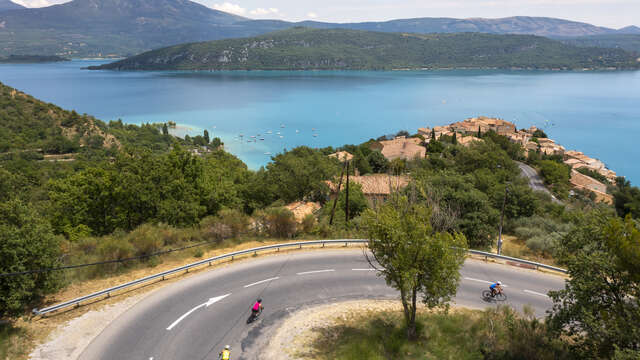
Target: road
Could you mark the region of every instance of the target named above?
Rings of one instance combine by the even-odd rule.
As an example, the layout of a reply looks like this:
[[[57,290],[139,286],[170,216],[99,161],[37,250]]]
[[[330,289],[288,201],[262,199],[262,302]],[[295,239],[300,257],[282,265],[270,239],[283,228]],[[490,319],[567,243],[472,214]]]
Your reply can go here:
[[[315,305],[353,299],[398,299],[398,293],[377,276],[365,260],[361,249],[285,253],[241,262],[202,273],[167,286],[149,296],[111,323],[83,352],[79,359],[135,359],[154,360],[177,359],[217,359],[218,353],[226,343],[232,346],[234,359],[259,359],[260,350],[268,343],[269,337],[285,317],[292,312]],[[476,260],[467,260],[461,271],[462,280],[455,301],[457,305],[480,308],[496,305],[481,300],[481,290],[487,289],[490,281],[499,280],[503,282],[509,303],[518,309],[529,303],[540,317],[552,304],[546,293],[564,287],[563,277],[498,264],[486,263]],[[259,320],[250,325],[246,324],[250,307],[257,297],[264,298],[265,310]]]
[[[528,178],[530,187],[535,191],[541,191],[546,193],[550,195],[553,201],[557,203],[561,203],[545,186],[543,180],[534,168],[524,163],[520,162],[516,162],[521,171],[522,175]]]

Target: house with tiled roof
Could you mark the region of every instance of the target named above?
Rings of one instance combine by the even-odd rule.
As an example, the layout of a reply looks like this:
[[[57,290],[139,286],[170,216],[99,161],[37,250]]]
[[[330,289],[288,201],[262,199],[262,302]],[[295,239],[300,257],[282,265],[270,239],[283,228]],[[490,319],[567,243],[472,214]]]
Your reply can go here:
[[[330,157],[337,158],[340,162],[349,161],[350,161],[353,159],[353,155],[346,151],[341,151],[334,153],[327,156]]]
[[[367,174],[369,175],[357,176],[349,176],[349,182],[359,184],[362,188],[362,192],[367,199],[371,207],[373,207],[377,204],[386,201],[391,193],[399,191],[405,188],[409,183],[409,177],[384,174]],[[339,180],[334,181],[328,181],[326,182],[331,191],[331,199],[335,199],[337,195],[338,184]],[[341,191],[345,189],[346,185],[343,179]]]
[[[404,136],[400,136],[390,140],[380,141],[372,144],[372,150],[377,150],[381,148],[382,155],[389,160],[402,159],[409,160],[413,160],[417,158],[424,158],[426,154],[426,147],[420,145],[423,140],[419,138],[407,138]]]

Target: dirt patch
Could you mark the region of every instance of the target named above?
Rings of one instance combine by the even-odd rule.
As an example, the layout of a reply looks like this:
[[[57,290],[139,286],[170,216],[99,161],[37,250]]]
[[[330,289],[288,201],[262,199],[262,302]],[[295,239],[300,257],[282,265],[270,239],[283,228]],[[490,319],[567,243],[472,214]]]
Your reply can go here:
[[[313,344],[320,334],[317,330],[341,324],[347,324],[358,319],[384,311],[402,312],[402,306],[399,300],[356,300],[318,306],[298,311],[286,319],[278,329],[262,355],[264,360],[291,360],[295,359],[306,360],[315,359]]]

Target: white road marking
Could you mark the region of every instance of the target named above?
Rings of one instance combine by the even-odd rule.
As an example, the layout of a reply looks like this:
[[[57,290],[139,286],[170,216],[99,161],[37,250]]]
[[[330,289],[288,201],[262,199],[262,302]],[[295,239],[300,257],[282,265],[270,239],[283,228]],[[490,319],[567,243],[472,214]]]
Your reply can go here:
[[[208,307],[214,303],[219,301],[232,294],[227,294],[225,295],[212,298],[211,298],[205,303],[199,305],[195,307],[183,315],[165,329],[169,331],[173,329],[176,325],[187,317],[192,313],[202,307]]]
[[[464,277],[465,280],[473,281],[478,282],[489,284],[493,284],[495,282],[489,281],[478,279],[468,277]],[[509,286],[508,285],[502,284],[501,286],[505,288]]]
[[[335,271],[335,269],[329,269],[325,270],[321,270],[311,271],[297,273],[297,275],[303,275],[316,273],[331,272]]]
[[[378,269],[369,268],[365,268],[367,269],[352,269],[352,271],[375,271]]]
[[[542,296],[548,298],[550,297],[546,294],[541,293],[529,290],[524,290],[524,292],[535,295]]]
[[[246,288],[263,283],[270,281],[279,279],[279,277],[274,277],[272,278],[271,278],[263,280],[250,284],[244,286],[244,288]]]

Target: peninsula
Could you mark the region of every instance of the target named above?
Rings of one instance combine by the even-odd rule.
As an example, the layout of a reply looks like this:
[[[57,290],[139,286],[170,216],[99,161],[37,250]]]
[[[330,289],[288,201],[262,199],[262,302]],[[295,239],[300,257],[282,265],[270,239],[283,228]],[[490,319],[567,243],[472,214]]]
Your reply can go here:
[[[619,49],[611,49],[580,47],[533,35],[503,35],[474,33],[430,34],[387,33],[341,29],[316,29],[297,27],[256,37],[221,40],[177,45],[147,52],[117,62],[88,68],[92,70],[106,69],[117,70],[370,70],[470,68],[572,70],[595,69],[640,69],[640,61],[632,53]]]

